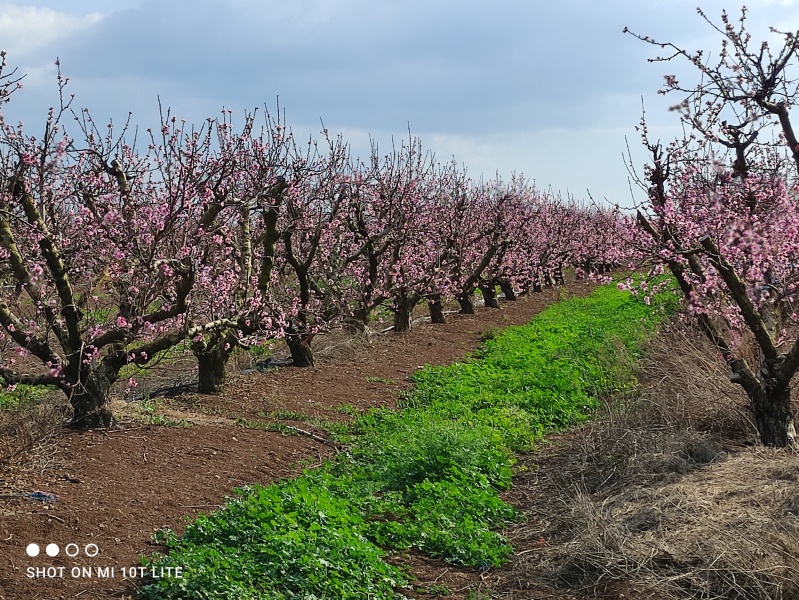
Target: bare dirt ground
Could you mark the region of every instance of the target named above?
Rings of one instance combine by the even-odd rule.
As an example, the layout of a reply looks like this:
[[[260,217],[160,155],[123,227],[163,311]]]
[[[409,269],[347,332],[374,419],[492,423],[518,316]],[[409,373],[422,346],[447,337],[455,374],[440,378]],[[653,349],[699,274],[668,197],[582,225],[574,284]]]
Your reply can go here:
[[[387,334],[357,339],[332,336],[319,340],[316,368],[308,369],[287,368],[232,377],[222,396],[203,396],[190,393],[164,400],[126,403],[119,397],[114,406],[121,428],[81,433],[60,430],[11,460],[0,461],[0,600],[75,598],[133,598],[139,557],[160,549],[150,539],[154,531],[167,527],[180,532],[186,519],[219,507],[235,487],[256,483],[264,484],[296,474],[303,465],[316,465],[335,451],[325,440],[320,421],[345,419],[347,410],[394,405],[399,391],[409,388],[409,376],[423,364],[448,364],[474,351],[485,331],[522,323],[564,295],[584,295],[594,285],[576,281],[563,290],[552,289],[504,304],[500,310],[479,308],[476,316],[449,314],[447,325],[416,324],[410,334]],[[414,568],[419,579],[411,595],[422,597],[444,585],[457,597],[485,586],[485,574],[450,569],[441,562],[413,556],[396,558]],[[313,435],[284,435],[260,427],[277,419]],[[37,490],[58,496],[53,502],[42,502],[18,496]],[[25,548],[35,542],[42,550],[37,557],[28,556]],[[44,550],[48,544],[58,544],[59,555],[49,557]]]

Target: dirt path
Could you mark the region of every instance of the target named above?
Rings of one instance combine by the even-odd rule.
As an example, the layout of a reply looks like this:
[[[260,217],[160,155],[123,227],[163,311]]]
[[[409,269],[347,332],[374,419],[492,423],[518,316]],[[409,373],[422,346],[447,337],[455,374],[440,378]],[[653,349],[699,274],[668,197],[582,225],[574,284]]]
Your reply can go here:
[[[562,290],[548,290],[513,303],[504,303],[501,310],[479,309],[477,316],[449,315],[447,325],[418,324],[410,334],[374,336],[370,341],[339,341],[320,354],[315,369],[287,369],[235,377],[221,397],[187,394],[158,404],[157,417],[120,401],[116,407],[123,425],[121,430],[61,434],[34,462],[0,473],[0,493],[42,491],[58,495],[54,503],[3,497],[0,501],[0,600],[75,598],[133,598],[136,581],[128,576],[139,566],[138,557],[160,549],[149,540],[153,532],[166,526],[180,533],[186,517],[218,508],[235,487],[253,483],[269,483],[297,472],[300,464],[317,464],[335,451],[328,445],[305,435],[287,435],[259,428],[280,416],[288,424],[325,437],[318,420],[342,420],[345,405],[360,410],[375,406],[394,405],[398,391],[409,388],[409,377],[420,365],[452,363],[475,349],[484,331],[522,323],[562,296]],[[451,571],[437,561],[412,558],[423,588],[440,577],[454,592],[480,580],[477,574]],[[566,292],[583,295],[594,286],[586,283],[571,283]],[[30,543],[38,544],[42,552],[34,558],[25,552]],[[48,556],[44,550],[48,544],[58,544],[58,556]],[[145,424],[158,418],[172,425]]]

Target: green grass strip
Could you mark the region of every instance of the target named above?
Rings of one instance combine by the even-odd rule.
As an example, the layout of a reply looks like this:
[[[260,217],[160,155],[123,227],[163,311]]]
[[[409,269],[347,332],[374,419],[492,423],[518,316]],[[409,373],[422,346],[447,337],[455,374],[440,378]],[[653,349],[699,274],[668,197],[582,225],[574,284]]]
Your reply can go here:
[[[662,319],[679,308],[675,298],[667,294],[658,297],[659,305],[648,305],[611,286],[603,286],[586,298],[578,298],[552,305],[526,325],[508,328],[487,340],[477,353],[476,359],[443,367],[426,368],[414,376],[416,388],[408,397],[407,404],[415,408],[420,406],[470,422],[494,428],[512,450],[526,450],[547,431],[560,429],[584,420],[596,406],[598,399],[636,386],[633,365],[643,339],[657,328]]]
[[[408,583],[406,573],[384,560],[386,553],[414,549],[459,566],[480,567],[499,566],[511,556],[512,548],[497,531],[519,514],[498,495],[511,484],[514,451],[530,448],[545,432],[560,429],[587,418],[600,397],[635,387],[632,365],[643,340],[669,312],[661,306],[650,306],[613,287],[602,287],[585,299],[571,299],[548,308],[528,324],[491,335],[471,360],[446,367],[425,368],[413,377],[417,388],[404,399],[402,411],[376,409],[358,417],[349,430],[350,452],[319,469],[305,471],[298,479],[243,489],[219,511],[197,518],[182,537],[166,532],[162,539],[170,549],[168,556],[156,555],[144,560],[148,568],[181,567],[183,578],[153,579],[142,586],[139,597],[148,599],[399,598],[397,590]]]

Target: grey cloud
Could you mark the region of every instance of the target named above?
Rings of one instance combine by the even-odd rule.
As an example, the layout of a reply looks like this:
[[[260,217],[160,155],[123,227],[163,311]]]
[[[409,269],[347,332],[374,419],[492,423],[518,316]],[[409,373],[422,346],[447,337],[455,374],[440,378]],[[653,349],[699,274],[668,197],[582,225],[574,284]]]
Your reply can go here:
[[[225,2],[147,2],[138,8],[113,14],[89,36],[71,41],[59,51],[66,69],[76,78],[111,79],[119,75],[180,80],[183,91],[217,99],[219,103],[255,105],[281,95],[289,109],[364,127],[377,126],[385,116],[426,125],[435,123],[449,132],[468,124],[470,128],[514,127],[521,119],[529,126],[581,125],[593,120],[589,111],[568,109],[585,103],[612,80],[625,83],[614,66],[620,59],[621,23],[607,17],[599,4],[574,2],[565,12],[561,3],[515,2],[411,2],[394,5],[388,16],[379,11],[380,3],[351,3],[356,9],[324,19],[293,23],[285,15],[271,18],[267,9],[248,11],[245,3],[238,3],[238,10],[225,10]]]
[[[543,183],[569,181],[569,172],[624,171],[617,151],[626,130],[634,141],[642,94],[655,123],[674,123],[657,92],[662,75],[678,66],[646,63],[653,49],[621,33],[624,26],[658,37],[702,44],[710,37],[707,27],[695,16],[693,0],[655,0],[645,3],[629,0],[294,0],[136,0],[62,2],[51,0],[28,3],[60,10],[67,4],[74,15],[99,10],[108,16],[91,29],[26,55],[25,65],[48,65],[59,55],[65,73],[72,76],[78,104],[88,106],[99,119],[113,117],[118,122],[130,110],[150,125],[158,96],[179,115],[195,121],[217,113],[222,105],[241,111],[280,100],[291,124],[306,131],[318,131],[321,118],[329,128],[402,136],[409,122],[413,131],[437,139],[506,139],[508,146],[495,168],[523,170]],[[765,23],[787,19],[791,9],[757,0],[751,16]],[[513,156],[528,157],[531,165],[544,165],[551,175],[526,169]],[[705,2],[711,16],[721,12],[722,1]],[[48,103],[55,99],[54,85],[40,85],[35,94],[48,90]],[[552,131],[562,131],[569,143],[553,144]],[[621,136],[602,147],[602,136]],[[27,104],[38,107],[43,101],[37,96]],[[596,196],[625,194],[597,190]],[[580,148],[580,139],[590,140],[590,148]],[[586,187],[581,176],[576,190]]]

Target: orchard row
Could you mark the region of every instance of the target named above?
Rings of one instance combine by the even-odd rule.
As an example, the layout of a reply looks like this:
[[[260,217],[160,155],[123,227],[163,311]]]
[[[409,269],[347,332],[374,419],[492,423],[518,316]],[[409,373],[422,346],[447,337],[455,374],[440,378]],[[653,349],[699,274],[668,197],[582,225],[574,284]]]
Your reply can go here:
[[[353,157],[345,140],[323,131],[319,139],[297,141],[282,117],[254,111],[235,126],[230,111],[194,127],[166,113],[158,126],[137,137],[129,128],[98,127],[87,111],[73,111],[63,92],[67,81],[59,75],[62,105],[50,113],[42,137],[35,137],[2,119],[0,135],[0,383],[57,386],[70,398],[77,427],[108,425],[107,392],[127,364],[144,365],[176,345],[187,343],[199,361],[201,391],[216,391],[224,380],[225,363],[234,347],[256,345],[275,338],[285,339],[297,367],[313,364],[311,344],[315,334],[334,327],[365,328],[377,311],[392,313],[395,331],[409,329],[414,306],[427,302],[433,322],[444,321],[443,303],[454,298],[466,314],[474,311],[473,295],[479,288],[486,306],[496,306],[498,287],[508,300],[553,282],[569,264],[581,271],[599,270],[623,258],[612,242],[622,221],[614,211],[586,207],[538,189],[522,177],[475,182],[455,161],[440,163],[412,136],[384,151],[375,144],[364,161]],[[0,97],[6,104],[18,87],[18,78],[4,69]]]

